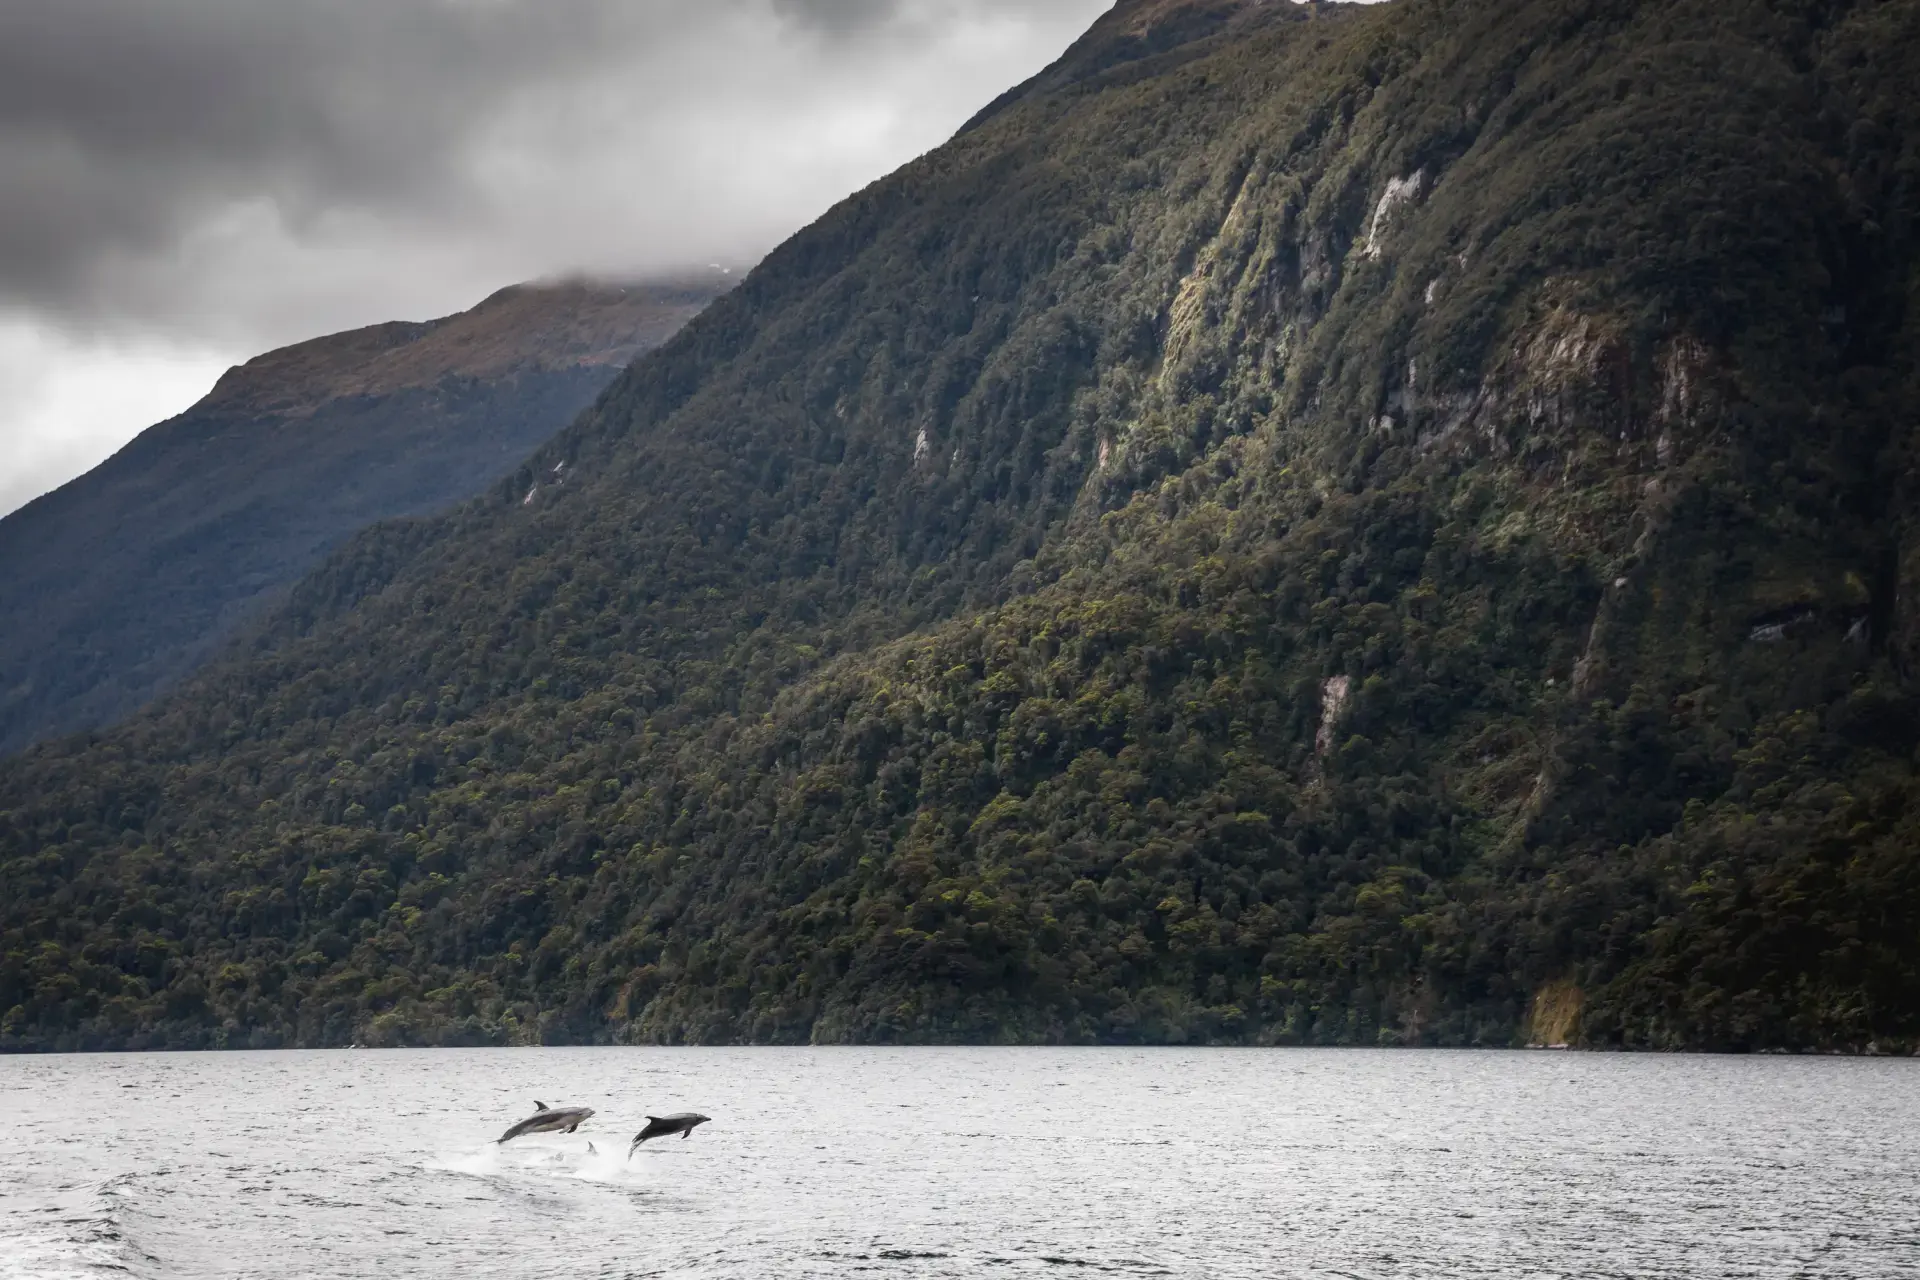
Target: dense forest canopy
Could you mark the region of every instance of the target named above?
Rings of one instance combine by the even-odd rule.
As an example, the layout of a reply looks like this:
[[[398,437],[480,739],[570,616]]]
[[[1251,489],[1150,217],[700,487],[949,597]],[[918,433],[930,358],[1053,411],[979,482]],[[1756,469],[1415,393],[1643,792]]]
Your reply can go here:
[[[255,647],[115,730],[0,762],[0,1043],[13,1048],[377,1043],[930,1041],[1506,1044],[1536,1040],[1639,1047],[1909,1049],[1920,1043],[1920,906],[1913,320],[1920,0],[1404,0],[1368,7],[1126,1],[1048,72],[999,101],[949,144],[849,199],[784,246],[487,496],[443,517],[374,526],[307,578]]]

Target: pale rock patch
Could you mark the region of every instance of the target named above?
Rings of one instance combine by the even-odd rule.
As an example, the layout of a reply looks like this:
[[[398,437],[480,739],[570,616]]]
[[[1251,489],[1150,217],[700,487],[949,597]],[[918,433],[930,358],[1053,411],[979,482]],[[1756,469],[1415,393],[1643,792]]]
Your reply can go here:
[[[1417,199],[1423,191],[1425,180],[1424,169],[1417,169],[1405,178],[1390,179],[1374,210],[1370,223],[1364,254],[1368,259],[1378,259],[1383,253],[1382,237],[1401,207]]]
[[[1337,723],[1348,702],[1351,688],[1351,676],[1342,674],[1327,678],[1323,684],[1321,722],[1316,735],[1316,753],[1323,755],[1332,748]]]

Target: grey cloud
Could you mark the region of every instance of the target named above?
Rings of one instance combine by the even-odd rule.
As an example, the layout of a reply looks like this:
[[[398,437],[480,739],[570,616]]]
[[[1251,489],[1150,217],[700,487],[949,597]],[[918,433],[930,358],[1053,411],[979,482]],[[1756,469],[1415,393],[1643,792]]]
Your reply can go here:
[[[610,265],[623,254],[638,268],[716,252],[757,250],[831,199],[820,183],[869,179],[904,156],[1049,57],[1103,7],[1099,0],[354,0],[9,0],[0,16],[0,309],[75,325],[110,323],[252,332],[276,339],[379,309],[378,280],[414,274],[413,294],[472,293],[522,272]],[[940,66],[941,45],[994,22],[1020,30],[1004,69],[974,64],[973,83],[923,86],[900,82],[900,63]],[[827,123],[817,180],[779,129],[812,109]],[[797,175],[783,194],[772,168],[785,163]],[[874,172],[858,173],[868,132]]]
[[[774,10],[785,17],[836,35],[868,29],[895,16],[899,7],[893,0],[775,0]]]
[[[32,0],[10,8],[0,45],[0,156],[14,193],[0,208],[0,285],[40,301],[54,300],[103,248],[150,249],[165,243],[208,206],[240,196],[268,197],[295,221],[332,202],[405,202],[446,187],[450,144],[489,97],[588,57],[606,17],[592,5],[560,4],[531,9],[397,0],[349,0],[320,4],[265,5],[226,0],[156,5],[134,0]],[[538,17],[573,9],[574,25]]]

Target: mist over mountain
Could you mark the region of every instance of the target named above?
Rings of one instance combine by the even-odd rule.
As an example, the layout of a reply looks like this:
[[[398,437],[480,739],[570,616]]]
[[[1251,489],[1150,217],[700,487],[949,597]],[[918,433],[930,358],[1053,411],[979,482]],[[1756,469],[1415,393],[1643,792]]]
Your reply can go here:
[[[664,283],[524,285],[502,290],[467,312],[428,322],[395,322],[316,339],[261,356],[231,371],[187,413],[151,428],[96,469],[0,520],[0,752],[50,735],[111,725],[207,659],[347,535],[378,520],[433,512],[480,492],[583,409],[635,355],[664,341],[731,281],[714,271]]]
[[[1909,1050],[1920,1043],[1920,826],[1914,328],[1920,6],[1915,0],[1406,0],[1372,7],[1124,0],[1047,72],[993,104],[953,141],[850,198],[788,242],[478,500],[360,533],[296,586],[253,644],[112,731],[0,762],[0,1043],[16,1048],[376,1043],[1029,1041],[1592,1045],[1665,1048]]]

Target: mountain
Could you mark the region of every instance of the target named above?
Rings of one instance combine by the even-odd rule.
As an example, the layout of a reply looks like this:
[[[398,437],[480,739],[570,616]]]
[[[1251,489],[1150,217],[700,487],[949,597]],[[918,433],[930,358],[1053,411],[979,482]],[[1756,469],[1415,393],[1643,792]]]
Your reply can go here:
[[[621,285],[577,282],[510,287],[461,314],[422,323],[388,323],[296,344],[229,371],[208,396],[178,417],[154,426],[96,469],[0,520],[0,753],[57,733],[111,725],[198,666],[352,531],[377,520],[431,512],[480,492],[581,411],[633,357],[665,340],[720,292],[723,277]]]
[[[300,584],[250,649],[96,740],[41,746],[0,766],[0,1037],[12,1048],[462,1042],[976,1041],[1594,1045],[1656,1048],[1910,1050],[1920,1043],[1920,834],[1913,217],[1920,194],[1920,1],[1902,0],[1404,0],[1372,7],[1128,0],[1062,59],[941,148],[844,202],[779,249],[490,492],[455,510],[363,532]]]

